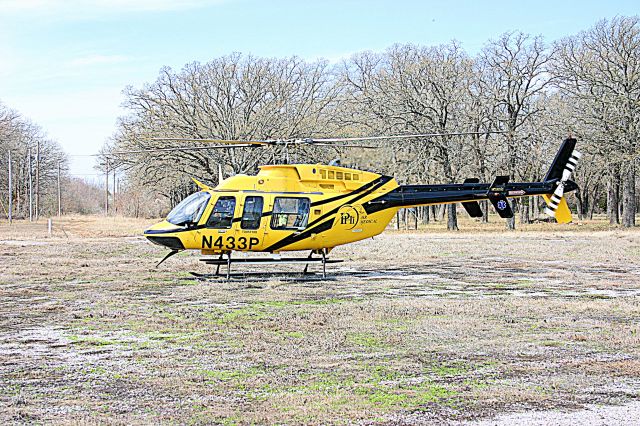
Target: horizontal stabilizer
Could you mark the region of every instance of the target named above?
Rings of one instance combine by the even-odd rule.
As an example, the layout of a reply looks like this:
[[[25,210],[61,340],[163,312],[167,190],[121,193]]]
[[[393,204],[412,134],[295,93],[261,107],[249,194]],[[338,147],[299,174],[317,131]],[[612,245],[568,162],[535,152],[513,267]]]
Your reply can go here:
[[[478,218],[483,217],[483,213],[477,201],[473,201],[471,202],[463,202],[462,204],[465,209],[470,216],[474,218]]]
[[[496,176],[495,180],[494,181],[491,185],[490,187],[490,191],[504,191],[505,187],[509,181],[510,180],[510,176]]]
[[[483,213],[477,201],[470,201],[468,202],[462,202],[463,206],[469,215],[474,218],[479,218],[483,216]],[[479,178],[468,178],[464,180],[463,184],[475,184],[480,182]]]

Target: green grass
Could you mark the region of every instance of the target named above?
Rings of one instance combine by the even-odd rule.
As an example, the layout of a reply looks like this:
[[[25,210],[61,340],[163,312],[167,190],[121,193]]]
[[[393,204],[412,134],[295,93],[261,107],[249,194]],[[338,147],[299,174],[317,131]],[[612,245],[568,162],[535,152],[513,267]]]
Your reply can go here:
[[[265,373],[264,369],[257,367],[252,367],[242,370],[221,370],[201,369],[196,371],[197,374],[203,376],[208,380],[204,383],[207,383],[238,381],[242,381]]]
[[[374,349],[388,347],[380,338],[375,335],[371,333],[358,332],[356,333],[351,333],[347,334],[347,341],[351,344],[359,346],[366,348]]]

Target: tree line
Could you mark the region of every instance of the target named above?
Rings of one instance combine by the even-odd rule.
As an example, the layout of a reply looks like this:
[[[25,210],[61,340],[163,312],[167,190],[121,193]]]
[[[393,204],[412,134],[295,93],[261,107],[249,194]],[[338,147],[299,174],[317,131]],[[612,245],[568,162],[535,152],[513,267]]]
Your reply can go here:
[[[575,194],[575,208],[581,218],[592,217],[595,212],[606,211],[611,222],[634,227],[638,203],[636,194],[640,113],[640,24],[638,16],[602,20],[584,31],[547,44],[542,38],[512,31],[487,42],[478,54],[470,55],[456,42],[435,46],[397,44],[382,52],[361,52],[338,64],[296,58],[264,58],[236,53],[204,63],[190,63],[178,71],[163,67],[156,81],[124,90],[127,114],[120,118],[112,139],[104,148],[104,154],[111,153],[111,166],[125,172],[130,188],[152,188],[175,204],[193,189],[189,177],[216,184],[220,164],[225,174],[256,173],[258,165],[284,162],[324,162],[338,156],[357,166],[392,175],[402,184],[460,182],[470,176],[491,182],[496,175],[509,174],[513,180],[541,180],[562,139],[570,135],[577,138],[584,156],[574,177],[581,189]],[[113,154],[118,152],[175,147],[176,142],[152,140],[159,137],[212,138],[243,140],[316,137],[386,135],[416,133],[446,133],[475,130],[479,134],[381,142],[376,152],[335,147],[204,149],[204,144],[192,143],[194,150]],[[513,208],[524,222],[540,213],[540,200],[513,201]],[[449,229],[457,228],[455,205],[447,209]],[[507,226],[515,227],[515,217]]]
[[[59,173],[64,174],[67,168],[67,156],[56,142],[49,138],[41,128],[15,110],[0,103],[0,208],[5,216],[9,215],[9,200],[11,196],[12,212],[14,217],[23,217],[37,219],[39,215],[50,215],[57,212],[57,185]],[[9,159],[11,163],[11,186],[9,186]]]

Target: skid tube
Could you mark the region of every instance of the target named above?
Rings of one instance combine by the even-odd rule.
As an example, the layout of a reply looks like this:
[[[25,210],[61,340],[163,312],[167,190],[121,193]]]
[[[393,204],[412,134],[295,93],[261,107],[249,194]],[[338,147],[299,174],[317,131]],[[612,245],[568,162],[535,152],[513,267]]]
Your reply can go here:
[[[219,258],[201,258],[200,261],[210,265],[216,265],[216,271],[215,276],[219,276],[221,266],[226,265],[226,279],[229,280],[231,276],[231,265],[234,263],[248,265],[284,264],[306,264],[302,274],[304,275],[308,274],[308,268],[311,263],[322,263],[322,278],[326,279],[326,264],[339,263],[345,261],[341,259],[328,259],[325,250],[320,250],[321,257],[314,259],[313,254],[318,254],[318,251],[311,251],[308,257],[295,257],[273,258],[237,258],[232,260],[231,252],[221,254]],[[226,255],[226,259],[223,257]]]

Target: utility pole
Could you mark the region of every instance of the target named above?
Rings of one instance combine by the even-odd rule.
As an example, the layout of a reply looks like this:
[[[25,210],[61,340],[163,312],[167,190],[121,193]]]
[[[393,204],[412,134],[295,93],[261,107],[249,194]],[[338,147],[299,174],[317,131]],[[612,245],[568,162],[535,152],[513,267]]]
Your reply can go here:
[[[20,176],[17,181],[16,190],[16,206],[15,210],[18,215],[20,215],[20,207],[21,195],[20,193],[21,187],[20,185],[25,181],[21,178],[24,178],[24,167],[20,166],[22,167],[19,167],[19,172]]]
[[[113,180],[112,203],[114,214],[114,215],[117,214],[116,197],[116,169],[114,166],[113,175]]]
[[[114,187],[114,193],[116,192],[118,192],[119,195],[120,183],[119,177],[116,182],[116,187]],[[115,202],[114,205],[115,207]],[[117,187],[117,191],[116,190]]]
[[[31,148],[29,148],[28,151],[28,168],[29,176],[28,180],[29,200],[29,218],[30,222],[33,222],[33,202],[32,179],[32,165]]]
[[[58,205],[58,217],[60,217],[62,213],[61,198],[61,177],[60,179],[61,170],[60,161],[58,161],[57,178],[57,185]]]
[[[106,162],[105,177],[105,216],[108,216],[109,200],[109,163],[107,158]]]
[[[12,202],[12,175],[11,152],[9,149],[8,154],[8,179],[9,191],[8,189],[9,199],[8,217],[10,225],[12,222],[12,207],[13,209]]]
[[[38,139],[36,150],[36,178],[35,211],[35,219],[37,222],[39,218],[40,202],[40,142]]]

